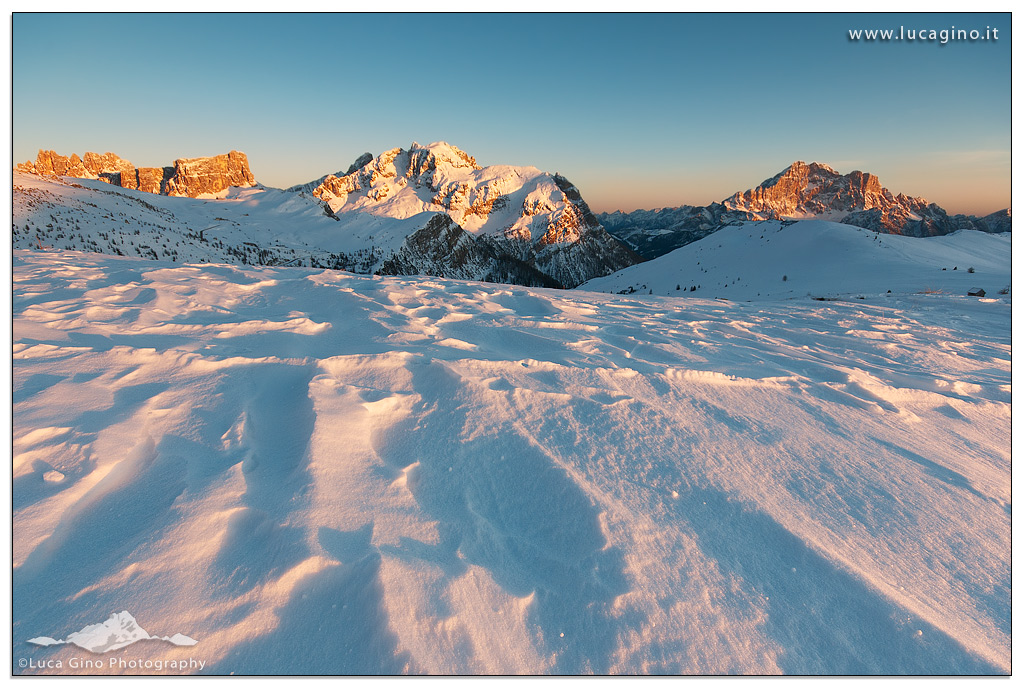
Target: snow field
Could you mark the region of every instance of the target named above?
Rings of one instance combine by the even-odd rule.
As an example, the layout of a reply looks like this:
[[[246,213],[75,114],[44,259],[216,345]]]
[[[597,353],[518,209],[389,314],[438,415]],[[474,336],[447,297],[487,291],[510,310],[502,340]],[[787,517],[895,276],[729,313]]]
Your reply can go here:
[[[199,641],[195,648],[133,644],[131,657],[174,660],[202,653],[206,673],[600,673],[976,674],[1010,671],[1010,308],[1008,300],[917,293],[839,301],[732,302],[544,290],[426,278],[379,278],[308,269],[181,265],[93,254],[16,251],[14,259],[14,644],[42,635],[60,638],[125,608],[146,628],[171,628]],[[70,657],[73,648],[32,649],[41,657]]]

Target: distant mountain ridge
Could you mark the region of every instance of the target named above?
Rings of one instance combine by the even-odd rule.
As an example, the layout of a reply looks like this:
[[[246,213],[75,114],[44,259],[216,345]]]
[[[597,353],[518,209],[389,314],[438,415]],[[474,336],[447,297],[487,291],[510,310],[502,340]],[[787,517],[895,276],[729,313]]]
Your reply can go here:
[[[345,170],[279,191],[257,185],[244,154],[236,151],[212,157],[176,160],[172,168],[138,168],[113,153],[64,156],[41,150],[35,160],[16,166],[16,173],[98,180],[122,189],[162,195],[221,200],[207,208],[153,207],[152,196],[121,196],[115,203],[139,205],[115,226],[110,224],[112,205],[84,200],[85,186],[66,199],[73,221],[63,226],[64,212],[40,190],[15,181],[14,246],[42,248],[53,246],[179,260],[208,260],[262,264],[321,266],[363,273],[414,274],[549,287],[570,287],[667,253],[728,226],[749,221],[819,219],[857,226],[878,232],[918,237],[948,234],[963,229],[1005,233],[1012,226],[1009,208],[982,218],[952,214],[925,199],[889,192],[874,175],[858,171],[843,175],[825,164],[796,162],[754,188],[709,205],[594,214],[578,189],[567,178],[531,167],[496,165],[481,167],[470,154],[444,141],[391,149],[376,156],[366,152]],[[55,212],[39,217],[43,202]],[[243,195],[249,212],[239,212]],[[88,233],[80,224],[96,227]]]
[[[653,258],[702,238],[724,226],[743,221],[818,219],[853,225],[878,232],[918,237],[944,235],[964,228],[996,233],[1010,231],[1011,220],[1009,208],[981,218],[964,215],[948,215],[944,209],[921,198],[893,193],[883,187],[875,175],[858,171],[843,175],[827,165],[797,161],[753,189],[736,193],[721,202],[707,205],[599,214],[598,218],[608,231],[646,258]]]
[[[39,150],[35,162],[27,161],[16,166],[16,170],[41,176],[72,177],[86,179],[96,179],[124,188],[171,196],[185,196],[189,197],[216,196],[231,187],[248,188],[256,183],[245,154],[237,151],[215,156],[175,160],[172,166],[157,168],[136,168],[128,161],[110,152],[102,155],[87,151],[81,159],[76,153],[66,157],[53,151]]]

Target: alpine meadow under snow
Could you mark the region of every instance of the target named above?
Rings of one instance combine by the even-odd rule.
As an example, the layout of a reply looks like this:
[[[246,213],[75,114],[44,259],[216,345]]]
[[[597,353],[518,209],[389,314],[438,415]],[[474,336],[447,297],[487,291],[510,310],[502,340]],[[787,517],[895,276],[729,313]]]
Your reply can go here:
[[[113,154],[64,157],[45,150],[13,174],[13,633],[15,673],[81,673],[84,653],[110,673],[315,674],[1003,674],[1011,672],[1010,535],[1011,296],[1009,210],[973,218],[885,189],[874,175],[797,162],[755,189],[710,206],[611,214],[612,236],[567,179],[531,167],[483,166],[453,145],[437,143],[362,156],[346,171],[285,190],[257,185],[243,153],[175,161],[173,168],[139,168]]]

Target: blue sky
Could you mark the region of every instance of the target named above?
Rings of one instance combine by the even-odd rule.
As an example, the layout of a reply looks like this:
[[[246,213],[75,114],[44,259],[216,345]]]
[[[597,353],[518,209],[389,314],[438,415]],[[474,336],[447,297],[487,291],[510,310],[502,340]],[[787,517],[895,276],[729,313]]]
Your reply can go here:
[[[873,171],[890,190],[926,197],[953,212],[987,213],[1010,205],[1010,22],[1008,14],[757,15],[693,14],[283,14],[15,14],[13,25],[14,160],[34,159],[39,147],[65,154],[112,151],[140,166],[162,166],[178,158],[244,150],[258,181],[283,187],[345,168],[361,153],[445,139],[475,156],[480,164],[531,165],[569,177],[597,211],[709,203],[758,184],[795,160],[826,162],[842,172]],[[849,41],[848,29],[902,27],[909,29],[999,28],[998,41],[857,43]]]

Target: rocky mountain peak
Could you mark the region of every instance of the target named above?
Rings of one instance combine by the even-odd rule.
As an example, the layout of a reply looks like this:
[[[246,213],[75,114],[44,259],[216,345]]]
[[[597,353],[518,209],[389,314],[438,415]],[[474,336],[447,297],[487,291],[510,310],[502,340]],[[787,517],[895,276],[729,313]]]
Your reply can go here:
[[[167,183],[165,193],[171,196],[184,196],[195,197],[206,194],[217,194],[231,187],[252,187],[255,183],[255,179],[250,170],[247,156],[241,152],[233,150],[228,153],[217,156],[175,160],[172,175]]]
[[[342,176],[355,172],[373,160],[374,156],[370,152],[365,152],[357,158]]]
[[[425,214],[442,214],[452,224],[435,224],[414,239],[410,236],[400,255],[387,263],[387,270],[442,272],[449,275],[475,274],[491,278],[500,273],[515,281],[526,280],[535,285],[538,273],[563,286],[574,286],[592,277],[635,262],[639,259],[609,236],[583,199],[578,189],[562,176],[544,173],[535,168],[500,165],[481,167],[473,156],[443,140],[425,146],[414,141],[408,149],[394,148],[370,159],[359,158],[360,167],[344,175],[328,175],[313,187],[313,183],[292,189],[309,192],[326,206],[327,213],[339,221],[358,223],[369,214],[379,226],[382,217],[405,221]],[[455,246],[465,247],[478,244],[477,249],[463,251],[459,271],[440,258]],[[504,266],[496,273],[490,271],[494,260]],[[424,263],[425,253],[435,257]]]
[[[855,212],[878,209],[884,212],[897,204],[911,215],[916,207],[929,205],[924,200],[905,196],[895,196],[881,185],[877,176],[859,171],[843,175],[824,164],[813,162],[808,164],[798,160],[754,189],[735,194],[722,202],[727,209],[752,213],[752,219],[779,219]]]
[[[396,148],[386,151],[375,157],[367,153],[360,156],[344,175],[328,175],[316,183],[291,188],[295,190],[308,190],[317,198],[326,203],[333,212],[345,205],[353,194],[357,197],[366,197],[369,203],[378,203],[393,197],[397,191],[409,184],[416,188],[424,188],[432,192],[432,202],[451,210],[450,198],[466,191],[468,187],[461,179],[465,174],[481,170],[474,157],[447,142],[436,142],[426,146],[413,142],[408,149]],[[453,185],[452,179],[461,180]]]
[[[428,161],[435,167],[439,164],[447,164],[455,168],[465,168],[477,170],[482,169],[477,163],[474,157],[455,146],[443,141],[438,141],[425,146],[414,141],[409,148],[410,157],[418,161]]]
[[[840,174],[827,164],[815,162],[807,163],[800,161],[796,161],[791,164],[777,176],[794,175],[827,174],[839,175]]]

